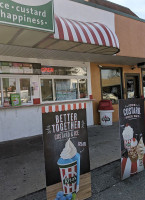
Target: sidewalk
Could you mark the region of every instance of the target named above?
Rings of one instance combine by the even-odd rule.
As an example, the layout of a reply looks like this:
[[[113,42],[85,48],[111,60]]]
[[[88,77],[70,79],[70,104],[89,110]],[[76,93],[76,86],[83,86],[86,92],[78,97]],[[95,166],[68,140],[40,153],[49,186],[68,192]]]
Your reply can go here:
[[[41,190],[45,188],[45,177],[44,162],[43,149],[42,136],[37,136],[37,137],[10,142],[0,144],[0,200],[13,200],[35,192]],[[90,173],[96,173],[95,169],[106,164],[119,159],[120,157],[120,147],[119,134],[118,123],[116,123],[112,126],[107,127],[97,126],[92,126],[88,128],[90,157],[91,170],[94,170]],[[94,186],[96,182],[94,180],[92,186]]]

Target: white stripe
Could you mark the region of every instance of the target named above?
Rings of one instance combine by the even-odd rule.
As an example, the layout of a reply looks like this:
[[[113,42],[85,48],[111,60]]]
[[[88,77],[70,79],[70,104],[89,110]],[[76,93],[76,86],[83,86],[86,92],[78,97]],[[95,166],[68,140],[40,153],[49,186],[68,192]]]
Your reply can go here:
[[[81,109],[84,109],[85,105],[84,107],[84,103],[81,103]]]
[[[113,45],[113,47],[116,47],[115,41],[116,42],[114,39],[113,35],[114,35],[110,30],[109,28],[105,26],[108,31],[112,41]]]
[[[89,38],[91,42],[91,44],[95,44],[95,42],[93,38],[92,34],[88,28],[87,29],[87,25],[86,27],[83,23],[79,22],[77,23],[81,24],[86,31]]]
[[[74,21],[71,22],[76,25],[76,27],[78,30],[81,36],[82,40],[83,43],[87,43],[86,37],[85,36],[80,26]]]
[[[52,112],[55,112],[55,105],[52,105]]]
[[[59,107],[59,111],[62,111],[62,105],[57,106]]]
[[[76,109],[79,109],[79,103],[76,103]]]
[[[45,113],[48,113],[49,112],[48,107],[49,106],[45,106]]]
[[[55,21],[55,32],[54,37],[55,39],[59,39],[59,33],[56,20]]]
[[[130,177],[131,167],[131,162],[130,158],[128,158],[126,164],[124,171],[124,173],[122,179],[123,180],[129,177]]]
[[[69,37],[67,29],[65,24],[63,20],[63,18],[62,20],[59,16],[59,20],[60,19],[63,30],[64,35],[64,39],[69,41]],[[65,19],[64,18],[64,20],[65,20]]]
[[[89,25],[87,26],[91,26],[90,27],[93,31],[96,36],[96,37],[98,40],[99,45],[103,45],[102,39],[101,38],[98,32],[91,24],[87,23]]]
[[[69,110],[68,109],[68,104],[65,104],[65,111]]]
[[[72,111],[73,109],[73,104],[70,104],[71,108]]]
[[[106,43],[106,46],[110,46],[109,40],[105,30],[104,30],[102,26],[97,23],[94,23],[95,26],[99,28],[103,35]]]
[[[70,28],[72,33],[73,39],[75,42],[78,42],[78,38],[75,30],[72,24],[66,19],[67,22]],[[71,21],[71,20],[70,19],[70,21]]]

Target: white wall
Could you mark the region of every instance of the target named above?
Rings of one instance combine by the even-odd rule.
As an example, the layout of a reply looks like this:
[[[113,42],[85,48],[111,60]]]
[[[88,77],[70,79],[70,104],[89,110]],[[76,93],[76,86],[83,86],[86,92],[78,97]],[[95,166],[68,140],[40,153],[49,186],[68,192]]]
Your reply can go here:
[[[33,136],[37,135],[42,134],[42,120],[41,107],[40,107],[36,106],[38,107],[19,108],[15,108],[9,109],[11,108],[5,109],[0,109],[0,142],[17,139],[20,138]]]
[[[113,31],[115,31],[114,13],[113,13],[103,10],[90,6],[68,0],[54,0],[54,13],[59,16],[66,18],[80,21],[85,22],[97,22],[102,23],[106,25]]]

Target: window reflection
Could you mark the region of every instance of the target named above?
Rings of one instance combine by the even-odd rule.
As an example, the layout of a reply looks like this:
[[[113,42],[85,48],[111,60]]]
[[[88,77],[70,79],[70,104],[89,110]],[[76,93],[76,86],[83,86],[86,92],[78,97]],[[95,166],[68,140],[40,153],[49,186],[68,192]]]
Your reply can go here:
[[[107,99],[112,101],[112,103],[118,103],[118,99],[121,99],[121,74],[120,69],[101,69],[102,86],[102,95],[103,99]]]
[[[79,86],[80,98],[87,98],[88,97],[87,86],[87,80],[85,79],[80,79],[79,82]]]
[[[54,80],[55,86],[55,96],[57,101],[63,100],[67,100],[76,99],[78,98],[77,85],[77,79],[57,79],[59,80]]]
[[[23,103],[27,103],[31,101],[31,97],[30,86],[30,79],[20,79],[20,90],[21,102]]]
[[[4,78],[2,79],[3,81],[3,93],[4,99],[7,98],[8,98],[10,102],[10,94],[16,93],[16,79],[12,78]]]
[[[48,79],[41,79],[41,89],[42,101],[52,101],[53,99],[52,84],[52,80]]]

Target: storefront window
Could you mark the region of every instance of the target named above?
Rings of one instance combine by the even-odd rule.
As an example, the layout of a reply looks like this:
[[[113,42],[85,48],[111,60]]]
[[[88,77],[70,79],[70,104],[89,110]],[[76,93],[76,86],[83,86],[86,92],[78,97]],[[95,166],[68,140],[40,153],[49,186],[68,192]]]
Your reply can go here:
[[[2,79],[3,83],[3,95],[4,99],[7,98],[9,98],[9,102],[10,100],[10,94],[16,93],[16,79],[12,78],[4,78]]]
[[[55,97],[56,99],[55,98],[56,101],[67,100],[77,99],[78,97],[77,81],[77,79],[56,79],[58,80],[54,80],[55,90]]]
[[[21,102],[23,103],[27,103],[31,101],[31,97],[30,86],[30,79],[20,79],[20,90]]]
[[[87,98],[88,97],[87,86],[87,80],[85,79],[80,79],[79,82],[79,90],[80,96],[79,94],[80,98]]]
[[[43,103],[45,101],[52,101],[53,99],[52,84],[52,80],[48,79],[41,79],[41,91],[42,99]]]
[[[121,84],[121,70],[119,69],[101,69],[101,73],[102,87],[102,95],[103,99],[107,99],[112,101],[113,105],[114,104],[118,103],[118,99],[121,99],[122,95]]]

